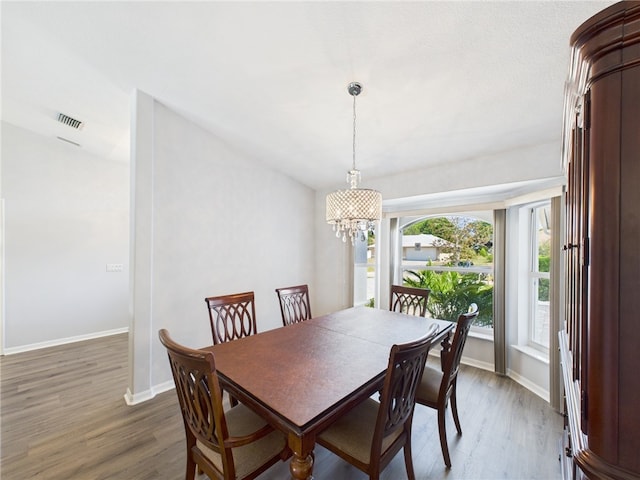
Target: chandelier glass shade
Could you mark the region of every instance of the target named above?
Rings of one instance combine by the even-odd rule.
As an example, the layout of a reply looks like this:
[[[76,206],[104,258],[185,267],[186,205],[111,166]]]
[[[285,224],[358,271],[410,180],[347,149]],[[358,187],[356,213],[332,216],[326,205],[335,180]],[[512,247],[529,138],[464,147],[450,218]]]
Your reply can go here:
[[[348,91],[353,97],[353,163],[352,168],[347,175],[347,182],[350,187],[344,190],[338,190],[327,195],[326,200],[326,222],[332,225],[337,237],[342,237],[343,243],[349,237],[353,245],[357,237],[364,241],[368,232],[374,230],[377,221],[381,220],[382,212],[382,194],[376,190],[359,188],[360,176],[360,171],[355,168],[355,148],[356,118],[355,99],[362,89],[361,85],[354,82],[349,85]]]
[[[327,195],[326,200],[326,221],[334,226],[337,237],[341,237],[346,242],[347,235],[354,244],[357,235],[364,237],[367,232],[375,228],[375,222],[380,220],[382,212],[382,195],[377,190],[357,188],[357,185],[345,190],[338,190]],[[357,170],[354,175],[360,175]],[[353,171],[348,174],[352,175]]]

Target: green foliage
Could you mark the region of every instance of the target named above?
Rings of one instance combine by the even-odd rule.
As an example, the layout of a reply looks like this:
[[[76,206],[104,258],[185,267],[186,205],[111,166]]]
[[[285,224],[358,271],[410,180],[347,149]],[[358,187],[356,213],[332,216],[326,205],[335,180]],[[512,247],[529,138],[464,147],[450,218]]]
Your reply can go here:
[[[374,231],[370,231],[372,230],[368,231],[367,240],[367,245],[370,246],[374,244],[375,244],[375,235]]]
[[[544,241],[541,241],[538,247],[539,256],[550,256],[551,241],[548,239]]]
[[[448,320],[455,321],[461,313],[466,312],[470,304],[475,302],[478,306],[479,315],[474,325],[481,326],[492,326],[493,306],[493,285],[487,281],[485,274],[465,273],[450,271],[437,272],[430,270],[407,271],[404,283],[410,286],[430,289],[427,305],[427,309],[431,317]]]
[[[430,234],[439,237],[448,242],[455,241],[455,235],[456,225],[448,217],[439,217],[435,218],[429,218],[418,222],[404,228],[403,233],[405,235],[409,235]]]
[[[550,257],[549,255],[543,256],[541,254],[538,258],[538,271],[541,272],[549,272],[550,264]]]
[[[489,244],[493,245],[492,244],[493,232],[493,226],[487,222],[481,221],[474,221],[469,224],[470,235],[473,239],[474,249],[485,247]]]
[[[370,298],[365,304],[366,307],[374,308],[375,306],[375,298]]]
[[[476,264],[493,264],[493,255],[487,247],[483,246],[478,248],[476,252],[476,257],[473,259]]]
[[[549,301],[549,294],[550,280],[548,279],[541,278],[540,280],[539,278],[538,289],[538,300],[541,301]]]

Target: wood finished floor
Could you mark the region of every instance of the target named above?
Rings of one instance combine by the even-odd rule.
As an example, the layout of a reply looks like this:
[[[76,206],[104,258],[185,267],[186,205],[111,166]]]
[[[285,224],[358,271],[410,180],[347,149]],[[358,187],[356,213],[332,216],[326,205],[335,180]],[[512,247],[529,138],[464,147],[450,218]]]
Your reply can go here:
[[[127,406],[123,400],[127,379],[127,335],[123,334],[110,337],[13,355],[0,358],[1,379],[0,406],[1,435],[0,478],[7,480],[49,479],[54,480],[140,480],[153,479],[180,480],[184,478],[185,452],[183,427],[174,390],[136,406]],[[558,444],[562,429],[562,419],[548,404],[513,381],[485,371],[463,366],[459,379],[458,396],[463,435],[458,437],[449,413],[447,423],[453,469],[445,469],[440,450],[435,411],[418,405],[414,417],[413,454],[416,479],[480,480],[485,479],[559,479]],[[365,475],[318,446],[314,474],[315,480],[365,480]],[[401,452],[382,475],[382,479],[395,480],[407,478]],[[258,478],[264,480],[288,478],[288,464],[280,463]]]

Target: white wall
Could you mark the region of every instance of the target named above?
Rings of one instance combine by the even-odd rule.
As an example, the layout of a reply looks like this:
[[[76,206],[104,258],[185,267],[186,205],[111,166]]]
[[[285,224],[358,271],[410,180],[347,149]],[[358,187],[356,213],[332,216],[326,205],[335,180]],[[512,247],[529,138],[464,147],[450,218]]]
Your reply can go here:
[[[381,191],[383,198],[388,200],[442,192],[447,192],[477,187],[506,184],[531,180],[544,179],[562,176],[560,152],[560,136],[557,141],[539,145],[524,147],[520,149],[492,155],[484,155],[414,171],[379,178],[369,179],[363,171],[363,188],[373,188]]]
[[[212,343],[205,297],[247,291],[255,291],[258,330],[262,331],[282,326],[275,288],[304,283],[309,284],[313,310],[317,296],[314,280],[315,232],[314,191],[284,175],[263,166],[258,159],[249,159],[217,138],[142,92],[135,92],[134,97],[134,118],[132,124],[132,157],[135,223],[133,246],[133,322],[130,336],[132,361],[127,401],[134,403],[146,399],[172,384],[166,352],[158,340],[158,330],[166,327],[176,341],[196,348]]]
[[[311,308],[315,316],[330,313],[353,305],[352,271],[353,257],[351,251],[353,247],[349,241],[345,243],[335,236],[331,226],[326,223],[326,192],[318,191],[315,197],[315,236],[316,240],[315,273],[315,284],[318,291],[323,293],[317,299],[317,305]]]
[[[104,332],[124,331],[129,325],[128,307],[129,166],[86,154],[82,149],[53,138],[47,138],[3,122],[2,127],[2,193],[5,203],[5,322],[4,340],[5,354],[96,336]],[[123,264],[123,272],[106,273],[106,263]]]

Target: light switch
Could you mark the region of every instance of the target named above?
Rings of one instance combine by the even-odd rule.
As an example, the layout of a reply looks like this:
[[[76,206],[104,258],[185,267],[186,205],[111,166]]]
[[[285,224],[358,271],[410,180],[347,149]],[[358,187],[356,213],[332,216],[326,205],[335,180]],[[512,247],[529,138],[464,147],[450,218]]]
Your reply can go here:
[[[106,264],[106,271],[109,272],[122,272],[123,270],[123,264]]]

